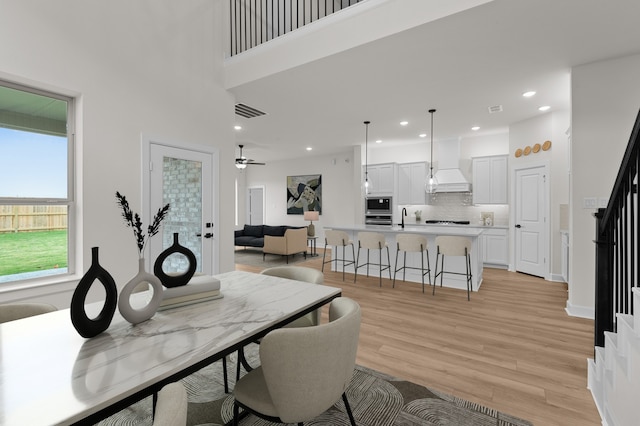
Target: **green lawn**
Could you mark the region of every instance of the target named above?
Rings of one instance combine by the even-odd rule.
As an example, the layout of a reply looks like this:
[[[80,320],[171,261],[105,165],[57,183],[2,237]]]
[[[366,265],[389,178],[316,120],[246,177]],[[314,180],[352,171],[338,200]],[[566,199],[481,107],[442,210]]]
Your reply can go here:
[[[60,231],[27,232],[11,233],[0,233],[0,276],[67,267],[67,230]]]

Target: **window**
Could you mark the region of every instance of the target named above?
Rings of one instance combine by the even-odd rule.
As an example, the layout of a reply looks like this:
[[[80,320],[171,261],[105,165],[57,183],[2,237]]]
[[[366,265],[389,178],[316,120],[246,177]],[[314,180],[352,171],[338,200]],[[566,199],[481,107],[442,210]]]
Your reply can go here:
[[[73,272],[73,227],[69,226],[74,213],[73,156],[73,99],[68,97],[6,82],[0,81],[0,284],[52,275],[68,274]]]

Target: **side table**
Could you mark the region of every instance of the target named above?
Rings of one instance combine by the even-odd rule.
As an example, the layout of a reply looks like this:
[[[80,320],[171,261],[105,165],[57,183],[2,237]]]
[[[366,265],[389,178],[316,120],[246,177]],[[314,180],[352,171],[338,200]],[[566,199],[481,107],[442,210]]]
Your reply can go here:
[[[308,244],[311,248],[311,253],[307,255],[314,257],[318,256],[317,251],[317,242],[318,236],[307,236],[307,242]]]

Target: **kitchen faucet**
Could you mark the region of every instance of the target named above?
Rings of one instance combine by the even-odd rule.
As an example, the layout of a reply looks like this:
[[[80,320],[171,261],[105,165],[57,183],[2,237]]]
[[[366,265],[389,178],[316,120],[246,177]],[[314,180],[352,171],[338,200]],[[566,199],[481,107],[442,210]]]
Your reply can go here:
[[[401,223],[401,227],[403,230],[405,226],[404,221],[404,217],[407,216],[407,211],[403,206],[401,216],[402,220]]]

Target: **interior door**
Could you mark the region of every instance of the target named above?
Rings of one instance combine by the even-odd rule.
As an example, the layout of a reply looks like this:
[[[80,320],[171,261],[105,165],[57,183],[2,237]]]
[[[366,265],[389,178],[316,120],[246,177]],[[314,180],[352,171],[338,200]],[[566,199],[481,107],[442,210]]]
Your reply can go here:
[[[546,216],[547,193],[546,184],[546,166],[537,166],[529,168],[520,169],[515,171],[515,266],[517,271],[545,278],[547,273],[548,243]]]
[[[247,201],[246,206],[247,210],[246,219],[246,223],[252,225],[260,225],[264,224],[264,189],[260,187],[253,187],[247,189]]]
[[[151,142],[149,146],[148,192],[149,196],[147,211],[152,215],[162,206],[169,203],[170,209],[162,227],[162,233],[149,240],[149,256],[152,263],[161,252],[173,244],[173,234],[178,233],[179,243],[192,251],[197,259],[196,271],[211,275],[217,270],[217,251],[213,249],[217,244],[213,207],[214,189],[213,173],[214,153],[182,148]],[[166,272],[183,272],[186,268],[186,257],[177,253],[166,259],[162,269]]]

